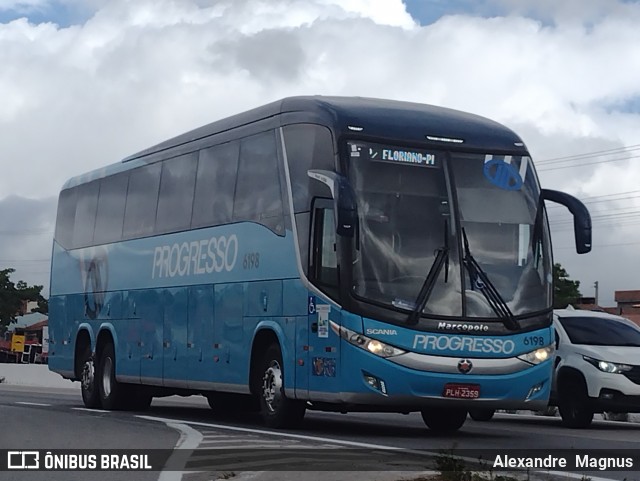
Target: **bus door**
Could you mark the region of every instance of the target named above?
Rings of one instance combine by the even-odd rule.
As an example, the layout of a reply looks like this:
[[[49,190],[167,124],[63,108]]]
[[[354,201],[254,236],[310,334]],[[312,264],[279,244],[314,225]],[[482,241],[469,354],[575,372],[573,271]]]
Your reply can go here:
[[[310,399],[319,399],[319,393],[328,392],[339,392],[338,379],[340,338],[330,330],[330,320],[341,325],[340,310],[328,300],[331,296],[336,298],[338,291],[338,276],[336,242],[336,229],[333,210],[333,201],[326,199],[315,199],[313,209],[311,240],[310,273],[313,282],[325,295],[318,294],[310,291],[308,298],[308,319],[309,327],[308,331],[309,367],[309,393]]]

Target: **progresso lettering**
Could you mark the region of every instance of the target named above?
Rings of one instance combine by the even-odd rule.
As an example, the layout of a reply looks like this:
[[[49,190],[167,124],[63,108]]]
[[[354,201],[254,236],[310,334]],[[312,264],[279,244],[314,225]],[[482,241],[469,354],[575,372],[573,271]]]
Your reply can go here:
[[[421,335],[414,336],[413,349],[419,348],[423,350],[434,351],[461,351],[475,353],[506,354],[511,354],[515,349],[515,342],[509,339],[476,338],[472,337]]]
[[[236,235],[232,235],[228,238],[223,236],[169,245],[157,246],[154,252],[152,279],[180,277],[194,275],[210,274],[214,272],[231,271],[235,266],[238,254],[238,241]]]

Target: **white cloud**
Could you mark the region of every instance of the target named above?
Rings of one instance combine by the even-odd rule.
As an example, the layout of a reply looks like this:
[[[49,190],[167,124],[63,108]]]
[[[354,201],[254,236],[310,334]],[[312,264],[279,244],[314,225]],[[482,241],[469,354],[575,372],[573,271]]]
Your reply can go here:
[[[445,17],[424,28],[413,22],[401,0],[122,0],[64,1],[68,5],[88,5],[96,11],[85,23],[62,29],[53,24],[32,25],[23,19],[0,25],[0,166],[0,197],[12,194],[38,199],[55,195],[67,177],[110,163],[159,141],[224,116],[286,96],[298,94],[330,94],[384,97],[439,104],[484,115],[509,125],[521,134],[537,160],[639,143],[640,113],[618,111],[627,100],[640,97],[640,5],[609,1],[588,2],[593,6],[577,12],[579,2],[561,8],[546,6],[551,24],[522,16],[514,3],[503,2],[513,13],[505,17],[485,18],[458,15]],[[635,161],[540,173],[544,184],[586,196],[632,189],[633,179],[640,178],[640,166]],[[576,275],[589,276],[590,266],[586,257],[571,256],[570,251],[558,251],[557,260],[575,265]],[[16,3],[0,0],[0,10]],[[638,231],[633,225],[624,232]]]

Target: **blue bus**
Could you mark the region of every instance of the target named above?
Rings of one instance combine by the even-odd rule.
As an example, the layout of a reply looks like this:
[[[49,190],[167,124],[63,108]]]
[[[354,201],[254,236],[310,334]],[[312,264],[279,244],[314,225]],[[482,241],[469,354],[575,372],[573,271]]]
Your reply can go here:
[[[498,123],[467,113],[415,103],[362,98],[308,96],[287,98],[210,124],[164,142],[107,167],[70,179],[60,192],[52,259],[50,309],[50,369],[82,384],[83,404],[92,409],[145,409],[154,396],[202,394],[214,409],[257,408],[268,427],[292,427],[301,421],[306,410],[420,412],[428,428],[450,432],[461,428],[470,409],[539,409],[548,403],[554,345],[552,325],[552,253],[544,200],[562,203],[573,212],[577,252],[590,251],[591,221],[584,204],[565,193],[541,189],[529,154],[520,137]]]

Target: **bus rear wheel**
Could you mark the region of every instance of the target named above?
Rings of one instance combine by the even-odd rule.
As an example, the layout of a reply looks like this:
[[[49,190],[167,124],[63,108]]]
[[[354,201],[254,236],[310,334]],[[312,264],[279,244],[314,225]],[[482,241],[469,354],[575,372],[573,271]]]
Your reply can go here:
[[[465,409],[455,408],[434,408],[421,410],[421,413],[423,420],[429,429],[435,432],[453,432],[459,430],[464,424],[467,416],[467,412]]]
[[[260,379],[258,384],[259,390],[260,411],[264,422],[270,428],[291,428],[300,424],[305,414],[305,404],[300,401],[287,398],[285,394],[284,383],[284,373],[281,349],[278,344],[272,344],[266,351],[259,371]]]
[[[81,357],[78,361],[80,368],[80,375],[82,399],[85,407],[92,409],[100,407],[100,402],[99,391],[96,380],[95,371],[95,361],[89,346],[87,346],[82,352]]]
[[[125,408],[125,387],[116,380],[115,371],[115,353],[113,344],[109,343],[104,346],[100,353],[97,372],[97,382],[99,393],[100,403],[103,409],[110,410],[116,410]]]

